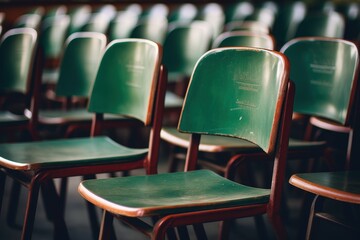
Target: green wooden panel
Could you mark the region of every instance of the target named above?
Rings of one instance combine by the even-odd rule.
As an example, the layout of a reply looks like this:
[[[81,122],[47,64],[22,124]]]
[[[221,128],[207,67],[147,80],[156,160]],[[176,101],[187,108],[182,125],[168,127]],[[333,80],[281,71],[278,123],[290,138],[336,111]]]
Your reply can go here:
[[[109,113],[125,115],[137,118],[145,123],[151,121],[152,108],[156,87],[158,70],[161,59],[161,53],[158,45],[151,41],[142,39],[124,39],[122,40],[115,40],[109,44],[102,58],[91,96],[88,109],[90,112],[105,113]]]
[[[224,178],[208,170],[200,170],[196,171],[159,174],[146,176],[137,176],[106,179],[90,180],[82,182],[80,186],[80,192],[85,192],[87,195],[94,194],[103,199],[106,205],[116,208],[124,215],[133,216],[148,216],[160,214],[167,214],[198,210],[245,205],[250,204],[259,204],[268,202],[270,190],[266,189],[253,188],[239,184]],[[91,197],[86,197],[90,201],[94,199]]]
[[[197,21],[191,24],[176,24],[171,27],[169,32],[166,37],[164,44],[164,51],[163,64],[167,67],[169,74],[178,74],[184,76],[190,76],[193,69],[198,59],[209,49],[212,35],[211,34],[212,30],[210,25],[208,23],[201,21]]]
[[[0,91],[14,91],[24,93],[26,93],[29,79],[34,59],[34,55],[37,38],[37,34],[34,29],[26,28],[18,28],[7,31],[2,38],[0,46]]]
[[[277,124],[278,119],[280,112],[277,108],[277,99],[280,93],[284,95],[286,83],[286,64],[284,58],[269,51],[262,49],[239,48],[221,48],[210,51],[201,58],[197,64],[192,76],[184,104],[179,125],[179,131],[232,136],[246,139],[258,145],[266,152],[272,147],[270,139],[271,134],[274,134],[277,128],[273,121]]]
[[[96,76],[97,71],[106,43],[106,36],[101,33],[82,33],[78,32],[70,36],[67,41],[61,63],[58,81],[56,87],[56,95],[61,96],[82,96],[86,97],[90,95],[90,91]]]
[[[304,39],[294,40],[287,43],[281,50],[289,59],[291,67],[290,74],[290,79],[296,84],[296,90],[294,106],[294,111],[296,112],[324,117],[340,123],[345,124],[348,112],[348,108],[355,74],[358,63],[358,51],[356,45],[346,41],[330,39],[320,39],[308,38]]]

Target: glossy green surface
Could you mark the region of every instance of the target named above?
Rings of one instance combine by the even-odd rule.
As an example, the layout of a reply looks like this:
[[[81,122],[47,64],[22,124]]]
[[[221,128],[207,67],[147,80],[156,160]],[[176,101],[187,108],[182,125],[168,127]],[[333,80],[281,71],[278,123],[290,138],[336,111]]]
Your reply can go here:
[[[45,58],[59,58],[62,51],[65,39],[66,39],[68,27],[70,22],[69,16],[65,15],[61,15],[57,16],[49,17],[43,20],[44,21],[42,25],[40,40],[40,45],[43,49],[43,51]]]
[[[106,35],[99,33],[82,33],[75,33],[69,37],[66,43],[60,67],[59,78],[56,87],[56,96],[80,96],[87,97],[90,95],[90,91],[93,85],[101,58],[106,45]]]
[[[105,52],[101,61],[92,92],[88,109],[90,112],[119,114],[134,117],[148,124],[151,120],[153,111],[152,107],[155,95],[158,70],[161,59],[161,51],[158,45],[148,40],[132,39],[125,39],[121,40],[115,40],[109,44]]]
[[[294,37],[307,36],[321,36],[326,37],[343,38],[345,27],[345,23],[343,17],[338,13],[334,11],[326,12],[319,12],[312,14],[308,14],[298,26],[297,30]]]
[[[207,23],[203,21],[197,21],[191,24],[183,24],[173,25],[171,29],[167,35],[164,44],[164,50],[163,63],[167,68],[170,75],[175,73],[184,76],[190,76],[193,69],[198,59],[209,49],[211,41],[212,33],[211,26]]]
[[[267,34],[253,33],[245,31],[233,31],[231,32],[227,32],[223,33],[217,37],[214,41],[213,46],[213,48],[220,47],[236,46],[251,47],[265,48],[268,49],[273,50],[275,46],[274,39],[270,36]]]
[[[130,149],[118,144],[109,138],[107,137],[95,137],[91,138],[84,138],[57,140],[52,140],[37,142],[31,142],[12,144],[0,144],[0,161],[1,165],[6,166],[11,169],[34,170],[39,168],[62,167],[70,167],[87,164],[92,165],[123,161],[126,162],[136,159],[142,159],[147,153],[148,149]]]
[[[279,117],[280,112],[277,108],[277,103],[278,96],[284,94],[287,84],[286,77],[286,60],[278,55],[264,49],[257,50],[239,47],[237,48],[221,48],[210,51],[199,60],[193,73],[185,100],[181,116],[178,127],[180,131],[219,135],[232,136],[246,139],[258,145],[266,152],[273,150],[273,144],[270,140],[270,136],[276,132],[277,127],[273,126],[275,118]],[[225,62],[228,64],[219,64],[219,62]]]
[[[289,59],[291,65],[290,74],[290,79],[295,82],[296,88],[294,111],[296,112],[324,117],[337,122],[344,124],[347,118],[350,95],[356,70],[358,63],[358,51],[356,45],[346,41],[330,39],[309,38],[305,39],[301,39],[291,41],[284,46],[281,50]]]
[[[266,203],[268,200],[270,191],[266,189],[253,188],[238,184],[222,177],[208,170],[200,170],[198,171],[169,173],[146,176],[137,176],[96,180],[83,181],[80,186],[80,192],[85,191],[86,195],[95,194],[106,204],[104,208],[112,207],[114,213],[119,212],[125,215],[130,216],[149,216],[159,214],[167,214],[183,212],[194,210],[211,209],[215,208],[236,206],[249,204]],[[91,201],[95,199],[84,197]]]
[[[4,34],[1,40],[0,47],[0,91],[6,91],[26,93],[28,85],[28,81],[32,70],[33,61],[35,53],[35,49],[37,40],[37,34],[34,29],[26,28],[16,28],[18,29],[13,29]]]

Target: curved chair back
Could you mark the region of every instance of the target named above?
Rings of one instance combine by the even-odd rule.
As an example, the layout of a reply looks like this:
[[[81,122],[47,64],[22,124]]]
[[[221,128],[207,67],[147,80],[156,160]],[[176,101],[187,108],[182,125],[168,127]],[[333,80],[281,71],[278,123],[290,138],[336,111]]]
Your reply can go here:
[[[69,24],[67,36],[69,36],[73,33],[80,31],[81,29],[86,23],[89,19],[91,15],[91,6],[86,4],[82,5],[70,8],[68,14],[70,18],[70,22]]]
[[[167,17],[169,13],[169,9],[167,5],[162,3],[156,3],[152,4],[142,11],[140,17],[143,18],[150,18],[155,17],[155,18],[159,17],[163,18],[167,18]]]
[[[339,38],[343,38],[345,29],[345,21],[343,17],[338,13],[334,11],[329,12],[318,12],[307,15],[305,17],[300,23],[296,31],[295,37],[315,36],[330,37]]]
[[[275,41],[273,37],[271,35],[260,33],[245,31],[233,31],[231,32],[225,32],[219,35],[214,41],[212,46],[213,48],[222,47],[240,46],[247,47],[251,47],[264,48],[272,50],[274,50],[275,46]]]
[[[178,127],[179,131],[201,134],[206,134],[237,137],[245,139],[258,145],[267,153],[274,153],[277,135],[280,124],[281,111],[284,101],[283,97],[287,90],[288,84],[288,65],[286,58],[269,50],[239,47],[220,48],[209,51],[200,58],[192,75],[183,107]],[[228,90],[219,94],[220,87]],[[260,71],[254,71],[257,66],[261,66]],[[228,64],[218,64],[224,61]]]
[[[297,90],[295,95],[294,110],[295,112],[323,117],[342,124],[348,125],[351,113],[352,100],[355,96],[356,82],[356,70],[359,62],[358,55],[358,51],[356,45],[348,41],[330,38],[310,37],[290,40],[281,50],[289,59],[291,66],[290,78],[295,82]]]
[[[307,8],[305,3],[301,1],[297,1],[289,3],[280,6],[278,14],[276,16],[272,33],[276,37],[277,45],[281,47],[285,43],[294,37],[297,28],[299,24],[304,18],[306,14]]]
[[[129,38],[131,32],[136,25],[138,21],[138,14],[135,13],[130,11],[120,11],[122,12],[118,12],[117,16],[110,22],[108,32],[109,41],[111,41],[117,39],[125,38]]]
[[[57,15],[55,16],[46,18],[43,23],[40,37],[40,41],[39,43],[43,51],[45,61],[49,59],[59,59],[62,52],[64,43],[67,36],[68,26],[69,28],[70,19],[68,15]]]
[[[254,12],[254,5],[249,1],[242,1],[240,2],[236,2],[228,5],[225,9],[225,23],[231,22],[234,21],[241,21],[245,18],[250,15]]]
[[[264,24],[270,28],[271,30],[276,19],[275,18],[276,14],[271,9],[264,7],[262,8],[258,8],[250,15],[245,18],[244,21],[258,21]]]
[[[197,7],[194,4],[190,3],[183,3],[185,4],[181,4],[170,12],[168,18],[168,22],[175,22],[177,21],[186,22],[188,23],[194,20],[197,15],[198,11]]]
[[[171,26],[164,43],[164,50],[163,63],[167,68],[170,74],[180,75],[185,76],[190,76],[193,69],[197,61],[210,47],[212,39],[212,28],[207,22],[203,21],[195,21],[190,24],[175,24]]]
[[[59,71],[59,78],[56,87],[56,95],[59,96],[69,97],[74,96],[88,97],[96,75],[99,63],[106,45],[107,40],[105,35],[101,33],[91,32],[77,32],[70,35],[66,41]]]
[[[0,46],[0,92],[17,92],[25,94],[29,91],[30,84],[29,84],[33,68],[35,53],[37,42],[37,32],[31,28],[15,28],[8,31],[2,36]]]
[[[158,70],[161,63],[161,58],[162,54],[160,46],[154,42],[143,39],[123,39],[119,40],[115,40],[109,43],[101,60],[95,81],[88,108],[89,112],[119,114],[136,118],[143,122],[146,125],[151,124],[153,111],[152,107],[154,102]],[[139,56],[139,52],[144,53]],[[112,86],[110,89],[108,86]]]
[[[43,17],[39,14],[35,13],[27,13],[29,14],[24,14],[19,16],[15,21],[13,27],[16,28],[22,28],[27,27],[32,28],[37,30],[39,28],[42,18]]]
[[[195,19],[200,20],[208,22],[212,27],[212,33],[214,39],[217,36],[222,32],[224,28],[225,18],[225,14],[223,9],[221,5],[217,3],[208,3],[203,6],[203,8],[199,10],[198,15]]]
[[[166,17],[158,16],[154,17],[142,18],[132,30],[130,34],[130,38],[141,38],[146,39],[162,44],[164,41],[166,34],[168,26],[168,22]]]

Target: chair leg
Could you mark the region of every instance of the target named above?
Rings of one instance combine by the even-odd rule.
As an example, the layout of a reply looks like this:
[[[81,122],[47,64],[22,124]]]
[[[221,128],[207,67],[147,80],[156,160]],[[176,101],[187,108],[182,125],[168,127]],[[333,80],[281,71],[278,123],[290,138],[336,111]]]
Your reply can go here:
[[[10,227],[18,227],[18,225],[16,223],[16,218],[18,210],[19,202],[21,187],[20,183],[16,182],[18,181],[13,181],[10,194],[10,199],[8,209],[7,218],[7,222]]]
[[[275,231],[276,237],[280,240],[287,239],[287,235],[286,232],[285,227],[279,214],[271,214],[273,215],[268,215],[270,222],[272,225]]]
[[[63,216],[64,216],[65,210],[66,200],[68,184],[68,178],[63,178],[61,179],[60,190],[60,210]]]
[[[48,180],[50,181],[47,181],[42,184],[42,188],[44,197],[43,196],[46,206],[48,207],[48,211],[50,215],[54,225],[54,239],[65,240],[65,239],[69,239],[69,236],[66,224],[65,225],[64,215],[62,211],[61,207],[59,207],[60,203],[60,198],[56,190],[53,180]]]
[[[28,196],[27,201],[25,214],[23,227],[21,240],[30,240],[32,235],[34,224],[36,210],[39,192],[40,187],[36,180],[33,179],[29,186],[28,192]]]
[[[227,220],[229,221],[222,221],[220,222],[219,231],[219,240],[225,240],[229,239],[230,227],[232,223],[232,220]]]
[[[306,239],[311,239],[311,237],[314,233],[316,230],[315,221],[316,223],[315,217],[316,211],[317,213],[319,209],[322,209],[324,201],[324,198],[320,197],[322,196],[317,195],[314,199],[311,206],[311,210],[309,216],[308,224],[306,234]]]
[[[189,234],[187,228],[187,226],[179,226],[178,228],[177,226],[178,235],[179,233],[179,238],[182,240],[190,240]]]
[[[98,236],[100,231],[98,218],[95,207],[93,204],[87,201],[86,200],[86,204],[89,216],[90,224],[92,232],[94,239],[97,239]],[[84,180],[93,179],[97,178],[94,176],[96,175],[88,175],[83,177]]]
[[[268,236],[266,226],[262,215],[256,215],[254,218],[258,235],[259,237],[259,239],[268,239]]]
[[[104,209],[99,235],[99,240],[109,240],[113,234],[111,233],[113,221],[113,215],[105,210]]]

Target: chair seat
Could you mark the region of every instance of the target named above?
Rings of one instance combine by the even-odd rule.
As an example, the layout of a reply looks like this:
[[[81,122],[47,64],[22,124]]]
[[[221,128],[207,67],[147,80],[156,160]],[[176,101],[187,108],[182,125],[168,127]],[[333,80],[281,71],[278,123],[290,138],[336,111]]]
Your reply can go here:
[[[239,184],[222,177],[208,170],[198,170],[196,171],[159,174],[144,176],[136,176],[105,179],[99,179],[95,181],[90,180],[82,182],[79,187],[79,191],[82,196],[89,201],[115,214],[121,214],[130,217],[152,216],[157,214],[164,215],[175,213],[222,208],[252,204],[266,204],[269,198],[270,190],[250,187]]]
[[[240,151],[246,153],[251,152],[255,152],[260,150],[260,148],[254,144],[248,141],[240,139],[228,137],[215,136],[211,135],[202,135],[201,140],[199,147],[199,151],[214,152],[233,151],[238,152],[240,148]],[[190,135],[186,133],[179,132],[176,128],[166,127],[161,130],[161,138],[166,141],[170,143],[180,147],[187,148],[189,144],[189,139]],[[290,138],[289,143],[289,151],[293,150],[300,151],[303,149],[306,149],[306,151],[311,151],[310,146],[314,150],[325,146],[325,142],[321,141],[304,141]]]
[[[345,171],[341,172],[329,172],[309,173],[297,174],[293,175],[290,179],[290,183],[295,186],[306,191],[319,195],[341,201],[353,203],[360,204],[360,171]]]
[[[61,124],[67,122],[91,122],[93,117],[94,117],[94,113],[90,113],[87,109],[73,109],[69,110],[41,110],[39,113],[38,118],[39,122],[49,124]],[[119,115],[105,114],[104,117],[105,120],[128,120],[130,119]]]
[[[28,122],[26,121],[30,120],[23,115],[20,115],[14,114],[10,112],[6,111],[2,111],[1,113],[0,111],[0,124],[18,124]]]
[[[93,165],[115,162],[128,162],[141,159],[145,157],[149,149],[136,149],[128,148],[119,144],[107,137],[98,136],[100,137],[86,138],[79,138],[31,142],[12,144],[0,144],[0,165],[4,166],[10,169],[23,170],[34,170],[44,168],[70,167],[84,164]]]

